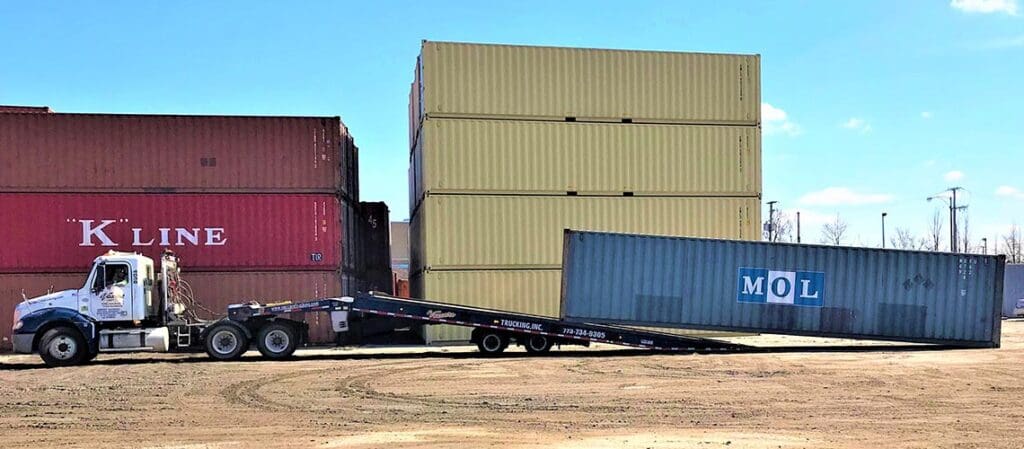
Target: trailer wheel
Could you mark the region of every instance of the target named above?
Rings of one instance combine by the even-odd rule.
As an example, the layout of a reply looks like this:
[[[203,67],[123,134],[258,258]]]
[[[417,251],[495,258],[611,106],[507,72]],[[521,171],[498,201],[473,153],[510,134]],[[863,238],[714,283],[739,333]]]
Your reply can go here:
[[[298,340],[298,336],[294,328],[286,324],[278,323],[272,323],[265,326],[259,331],[257,339],[257,347],[260,353],[265,357],[271,359],[281,359],[289,357],[293,354],[296,349]]]
[[[554,344],[553,340],[547,336],[543,335],[532,335],[524,338],[523,340],[523,345],[527,352],[533,354],[540,354],[548,352]]]
[[[489,331],[485,331],[480,333],[476,340],[479,351],[484,354],[489,355],[499,354],[505,350],[510,342],[508,336],[503,333]]]
[[[60,326],[49,330],[41,337],[38,352],[45,364],[50,367],[71,366],[83,363],[88,352],[85,341],[80,332],[70,327]]]
[[[249,347],[249,342],[247,337],[243,331],[233,324],[215,324],[207,333],[204,344],[207,354],[211,357],[218,360],[227,361],[239,359]]]

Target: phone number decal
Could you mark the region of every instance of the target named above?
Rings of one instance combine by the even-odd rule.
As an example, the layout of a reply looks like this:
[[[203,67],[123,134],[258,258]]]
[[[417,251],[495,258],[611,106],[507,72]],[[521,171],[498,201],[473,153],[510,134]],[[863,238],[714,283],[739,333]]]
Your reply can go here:
[[[600,331],[584,329],[574,328],[563,328],[563,334],[565,335],[597,339],[607,339],[607,335],[604,331]]]

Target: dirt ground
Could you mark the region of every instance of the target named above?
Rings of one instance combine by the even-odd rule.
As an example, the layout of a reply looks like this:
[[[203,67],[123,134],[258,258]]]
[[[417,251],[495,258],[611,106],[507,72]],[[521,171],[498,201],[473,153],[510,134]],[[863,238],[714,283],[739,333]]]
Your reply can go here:
[[[313,447],[318,448],[420,447],[579,448],[912,448],[1024,448],[1024,321],[1004,321],[1001,350],[924,350],[911,346],[839,346],[850,342],[788,337],[741,337],[742,342],[775,345],[812,345],[795,350],[766,354],[697,355],[655,355],[606,347],[558,351],[539,359],[518,351],[496,359],[480,358],[468,348],[337,349],[300,351],[300,356],[289,362],[263,362],[254,351],[245,360],[233,363],[208,362],[204,355],[104,355],[88,366],[43,370],[36,356],[0,356],[0,448],[49,446],[187,448]]]

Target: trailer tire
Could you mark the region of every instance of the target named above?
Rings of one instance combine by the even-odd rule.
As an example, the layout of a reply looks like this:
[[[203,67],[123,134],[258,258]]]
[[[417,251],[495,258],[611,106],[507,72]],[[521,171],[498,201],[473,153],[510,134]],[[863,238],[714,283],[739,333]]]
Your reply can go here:
[[[217,360],[226,361],[237,360],[249,349],[249,342],[248,338],[241,328],[236,325],[223,323],[219,323],[214,325],[207,331],[204,343],[205,350],[210,357]]]
[[[263,356],[269,359],[284,359],[289,357],[293,354],[297,347],[298,339],[298,334],[293,326],[281,323],[271,323],[262,327],[258,332],[256,344],[259,351]]]
[[[46,331],[41,338],[38,348],[38,353],[46,365],[50,367],[73,366],[84,362],[89,352],[85,340],[77,329],[65,326],[59,326]]]
[[[524,347],[528,353],[535,354],[540,354],[548,352],[554,344],[554,342],[550,337],[543,335],[527,335],[521,340]]]
[[[484,331],[479,333],[476,339],[475,339],[480,352],[486,355],[494,355],[502,353],[509,346],[509,339],[506,334],[494,331]]]

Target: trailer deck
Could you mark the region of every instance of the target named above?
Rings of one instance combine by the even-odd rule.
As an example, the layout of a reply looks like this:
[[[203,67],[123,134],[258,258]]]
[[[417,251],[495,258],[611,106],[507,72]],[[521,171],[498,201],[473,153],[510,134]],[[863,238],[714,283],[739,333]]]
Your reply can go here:
[[[602,343],[667,352],[724,352],[750,349],[744,345],[699,337],[669,334],[620,326],[565,322],[556,318],[458,305],[440,302],[403,298],[372,292],[359,294],[353,297],[329,298],[293,303],[260,305],[256,304],[233,305],[228,308],[228,319],[242,323],[253,320],[270,319],[286,313],[301,312],[356,312],[418,321],[427,324],[444,324],[474,328],[472,340],[485,353],[502,352],[512,338],[532,352],[546,352],[552,345]]]

